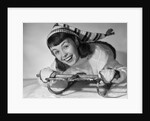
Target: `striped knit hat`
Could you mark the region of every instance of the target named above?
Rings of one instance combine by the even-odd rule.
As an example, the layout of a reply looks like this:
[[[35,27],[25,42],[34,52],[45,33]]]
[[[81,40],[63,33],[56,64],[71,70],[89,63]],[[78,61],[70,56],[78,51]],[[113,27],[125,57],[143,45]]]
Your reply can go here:
[[[61,32],[68,33],[76,36],[80,38],[81,42],[84,42],[82,43],[87,42],[94,42],[100,39],[102,35],[102,33],[93,33],[88,31],[84,31],[74,27],[70,26],[66,24],[56,23],[53,27],[50,33],[48,34],[48,38],[52,36],[53,34]]]

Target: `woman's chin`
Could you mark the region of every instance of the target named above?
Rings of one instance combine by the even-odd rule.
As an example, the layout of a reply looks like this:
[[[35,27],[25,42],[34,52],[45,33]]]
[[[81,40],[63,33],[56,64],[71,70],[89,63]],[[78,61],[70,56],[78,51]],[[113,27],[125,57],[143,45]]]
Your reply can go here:
[[[75,65],[78,60],[79,59],[73,58],[71,59],[73,60],[65,61],[64,63],[70,66],[71,66]]]
[[[66,63],[67,65],[72,66],[76,63],[74,62],[69,62],[71,63]]]
[[[66,62],[64,63],[70,66],[73,66],[76,62],[77,61],[73,60],[69,62]]]

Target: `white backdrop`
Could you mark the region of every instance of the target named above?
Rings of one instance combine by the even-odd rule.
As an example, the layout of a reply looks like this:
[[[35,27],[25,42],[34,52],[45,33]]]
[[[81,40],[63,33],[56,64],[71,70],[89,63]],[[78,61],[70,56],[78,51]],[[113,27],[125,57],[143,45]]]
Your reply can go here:
[[[8,86],[8,113],[142,113],[142,8],[76,8],[30,8],[8,8]],[[23,91],[23,53],[23,49],[25,49],[23,42],[23,23],[36,23],[52,23],[56,22],[77,23],[83,23],[87,22],[92,23],[101,23],[105,22],[110,23],[127,23],[127,50],[128,56],[127,60],[128,64],[128,99],[102,99],[104,100],[96,99],[55,99],[49,100],[51,99],[25,99],[22,97]],[[48,56],[50,52],[47,52],[46,46],[43,41],[46,41],[42,39],[40,43],[41,49],[36,49],[38,52],[46,52]],[[46,65],[49,65],[50,62],[44,62],[40,61],[43,65],[39,66],[39,62],[35,62],[34,61],[36,69],[32,69],[36,71],[40,68]],[[46,34],[47,34],[45,30],[43,37],[45,38]],[[38,57],[42,56],[42,54],[37,54]],[[45,61],[49,60],[44,58],[43,60]],[[36,67],[36,63],[38,64],[38,68]],[[114,41],[118,44],[117,40]],[[32,64],[29,65],[33,68]],[[31,52],[32,54],[33,50],[32,48]],[[115,32],[117,32],[114,27]]]

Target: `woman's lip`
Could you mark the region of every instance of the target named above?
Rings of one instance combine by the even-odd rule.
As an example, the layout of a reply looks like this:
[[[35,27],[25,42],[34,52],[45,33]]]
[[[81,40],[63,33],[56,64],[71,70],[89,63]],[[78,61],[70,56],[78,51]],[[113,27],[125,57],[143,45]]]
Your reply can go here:
[[[72,56],[66,61],[68,62],[72,62],[73,57]]]
[[[68,61],[72,58],[72,55],[71,55],[66,58],[62,60]]]

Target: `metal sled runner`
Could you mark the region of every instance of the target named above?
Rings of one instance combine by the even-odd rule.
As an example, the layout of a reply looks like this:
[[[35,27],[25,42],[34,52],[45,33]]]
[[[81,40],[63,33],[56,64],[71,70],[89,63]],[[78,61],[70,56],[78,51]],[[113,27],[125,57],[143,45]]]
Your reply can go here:
[[[49,91],[53,93],[59,95],[57,94],[62,94],[62,93],[70,88],[75,82],[80,81],[92,81],[96,82],[97,86],[96,85],[97,93],[100,95],[104,97],[105,97],[105,96],[111,87],[113,83],[112,82],[111,80],[110,83],[106,83],[106,82],[102,74],[100,74],[101,76],[101,78],[97,76],[99,75],[87,75],[84,73],[78,73],[74,75],[70,74],[58,74],[53,78],[46,78],[47,82],[43,82],[46,83],[47,83],[47,87]],[[66,84],[65,87],[64,87],[60,89],[53,89],[52,85],[55,83],[60,83],[63,82]],[[100,90],[100,86],[101,80],[104,84],[103,88],[104,90],[102,93]],[[119,73],[117,70],[116,72],[113,79],[112,78],[112,81],[115,77],[116,79],[120,77]],[[38,77],[40,77],[40,74],[35,75]]]

